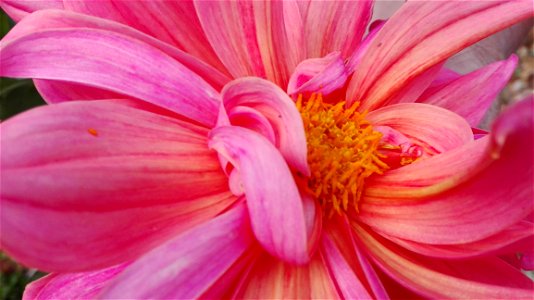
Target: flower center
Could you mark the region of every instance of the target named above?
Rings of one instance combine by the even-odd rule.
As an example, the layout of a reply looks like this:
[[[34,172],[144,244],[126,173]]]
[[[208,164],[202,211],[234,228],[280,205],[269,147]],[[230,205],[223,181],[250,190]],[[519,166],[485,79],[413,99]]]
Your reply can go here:
[[[350,209],[358,210],[358,203],[362,195],[365,179],[373,174],[381,174],[390,167],[381,159],[386,157],[379,152],[382,134],[374,130],[370,123],[365,120],[365,113],[359,113],[356,109],[360,103],[356,103],[348,109],[344,108],[345,102],[331,104],[323,102],[321,94],[313,94],[305,103],[300,95],[296,104],[302,117],[306,134],[308,149],[308,161],[311,171],[311,175],[307,182],[308,190],[321,204],[326,214],[332,216],[334,212],[341,213]]]

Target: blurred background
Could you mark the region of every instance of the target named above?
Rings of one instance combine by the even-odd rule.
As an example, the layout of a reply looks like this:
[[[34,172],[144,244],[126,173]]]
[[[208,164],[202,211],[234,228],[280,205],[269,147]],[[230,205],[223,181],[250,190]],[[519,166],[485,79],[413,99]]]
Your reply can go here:
[[[520,48],[516,52],[520,59],[518,67],[508,85],[503,91],[494,105],[488,118],[491,119],[508,106],[522,99],[526,96],[533,93],[534,85],[534,29],[529,32],[528,37]],[[3,121],[19,113],[37,106],[45,104],[33,85],[32,80],[18,80],[6,78],[0,78],[0,121]],[[14,262],[5,254],[0,251],[0,300],[9,299],[21,299],[24,288],[26,284],[45,275],[45,274],[36,270],[28,269]],[[14,24],[4,13],[0,11],[0,36],[3,37]],[[489,124],[491,120],[487,120],[485,123]],[[533,277],[531,272],[529,276]]]

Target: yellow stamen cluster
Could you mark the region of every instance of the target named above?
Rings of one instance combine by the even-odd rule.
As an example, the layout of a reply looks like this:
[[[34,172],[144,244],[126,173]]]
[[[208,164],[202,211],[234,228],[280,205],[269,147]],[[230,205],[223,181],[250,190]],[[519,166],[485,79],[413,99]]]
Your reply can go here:
[[[389,166],[380,159],[384,157],[378,151],[382,134],[374,130],[370,123],[364,119],[366,113],[359,113],[356,109],[360,103],[356,103],[346,110],[344,101],[334,104],[324,103],[321,94],[313,94],[305,103],[300,95],[296,104],[302,117],[306,133],[308,148],[308,161],[311,171],[311,176],[308,180],[308,186],[309,190],[321,204],[326,214],[330,216],[335,212],[339,213],[353,209],[358,210],[358,203],[362,195],[365,179],[373,174],[382,174]]]

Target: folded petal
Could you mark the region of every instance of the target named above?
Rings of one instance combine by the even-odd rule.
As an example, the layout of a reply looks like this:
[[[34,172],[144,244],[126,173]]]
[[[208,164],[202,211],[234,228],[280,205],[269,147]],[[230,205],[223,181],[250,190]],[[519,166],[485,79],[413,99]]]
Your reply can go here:
[[[434,258],[430,259],[410,253],[393,244],[382,239],[359,226],[355,224],[355,229],[361,240],[374,260],[384,272],[405,287],[426,297],[433,298],[478,299],[501,299],[505,298],[520,299],[530,299],[534,290],[534,283],[518,270],[499,259],[494,257],[461,261],[447,261]]]
[[[210,134],[210,147],[216,150],[231,163],[240,173],[249,211],[251,218],[252,228],[261,245],[271,254],[285,261],[301,264],[309,261],[307,232],[303,204],[297,186],[289,169],[280,152],[264,137],[248,129],[235,126],[222,126],[214,129]]]
[[[236,295],[236,299],[340,299],[343,297],[337,292],[335,284],[321,258],[317,255],[307,264],[303,266],[296,266],[292,264],[286,263],[269,256],[265,255],[257,259],[256,263],[250,273],[248,281],[240,293]]]
[[[161,115],[145,111],[118,100],[106,101],[70,102],[38,108],[9,119],[1,125],[2,160],[1,203],[2,230],[1,241],[2,247],[21,263],[47,271],[81,271],[101,268],[132,259],[177,233],[214,216],[236,200],[228,191],[227,178],[221,170],[216,156],[207,146],[207,129]]]
[[[27,34],[1,43],[2,55],[0,59],[1,66],[0,75],[8,77],[25,77],[68,81],[104,89],[147,101],[174,111],[203,124],[211,126],[215,124],[218,102],[218,93],[200,77],[185,66],[157,48],[141,40],[116,32],[91,28],[69,28],[67,29],[53,29]]]
[[[297,3],[293,1],[257,1],[247,2],[194,1],[199,19],[209,41],[220,59],[235,78],[246,76],[255,76],[269,79],[282,87],[286,86],[291,73],[299,62],[304,59],[303,49],[297,45],[302,45],[303,39],[302,21]]]
[[[340,51],[343,58],[349,57],[358,46],[367,28],[367,26],[372,14],[373,1],[364,0],[360,1],[310,1],[307,11],[305,22],[305,41],[307,49],[307,57],[310,58],[322,57],[334,51]]]
[[[371,195],[367,195],[363,200],[358,218],[379,231],[395,237],[423,243],[436,244],[463,244],[478,241],[494,235],[510,226],[519,222],[533,211],[532,202],[534,194],[532,166],[533,162],[532,150],[534,141],[528,137],[533,137],[533,98],[516,104],[494,123],[492,134],[451,152],[451,157],[446,153],[391,171],[393,177],[387,178],[389,174],[384,175],[382,185],[375,183]],[[395,187],[383,183],[392,181],[394,176],[401,181],[400,191]],[[430,180],[426,179],[423,173],[430,174]],[[466,165],[466,170],[462,169],[463,161]],[[476,146],[487,146],[481,149]],[[467,161],[473,157],[472,163]]]
[[[362,101],[361,109],[367,109],[372,110],[384,105],[395,94],[420,74],[466,47],[492,34],[532,16],[533,9],[531,1],[433,1],[424,2],[413,1],[405,4],[390,18],[373,41],[358,67],[348,87],[347,96],[348,101]],[[412,29],[417,25],[417,30]]]
[[[45,9],[63,9],[64,7],[63,0],[43,0],[39,1],[31,0],[2,0],[0,3],[0,8],[6,13],[15,21],[17,22],[35,11]]]
[[[320,93],[324,96],[328,95],[344,86],[349,75],[343,59],[340,52],[334,52],[322,58],[309,59],[302,62],[297,66],[289,81],[287,90],[289,95],[295,98],[300,94],[302,94],[306,97],[310,97],[312,93]]]
[[[290,166],[296,169],[305,175],[309,175],[309,169],[307,161],[307,148],[305,132],[301,117],[294,103],[282,89],[268,81],[256,78],[249,77],[247,78],[237,79],[225,86],[222,92],[223,104],[232,125],[237,125],[252,129],[260,129],[256,132],[263,133],[270,140],[270,131],[267,125],[264,121],[260,121],[261,117],[248,113],[249,121],[243,119],[244,115],[240,113],[238,121],[235,118],[236,111],[240,111],[244,108],[251,108],[260,113],[269,122],[274,134],[275,140],[274,144],[280,151]]]
[[[95,1],[87,0],[63,0],[65,9],[72,11],[107,19],[121,23],[141,31],[190,54],[200,59],[226,74],[226,70],[217,57],[207,40],[195,11],[194,4],[190,1],[124,1],[102,0]]]
[[[445,152],[461,146],[473,140],[473,136],[470,125],[460,116],[452,112],[435,106],[416,103],[403,103],[384,107],[371,112],[367,115],[367,119],[374,126],[388,126],[398,131],[407,137],[411,139],[414,144],[423,147],[425,154],[433,155]]]
[[[242,203],[204,224],[198,226],[158,247],[140,258],[125,269],[99,296],[103,299],[117,299],[121,298],[140,299],[156,298],[161,299],[192,299],[197,298],[214,284],[253,244],[253,236],[249,226],[249,221],[245,205]]]
[[[127,264],[123,264],[96,271],[76,273],[53,273],[48,275],[33,282],[26,286],[22,300],[43,300],[66,299],[92,299],[96,297],[104,287],[110,283],[117,275],[124,270]]]
[[[495,98],[506,84],[512,75],[517,64],[517,56],[512,55],[508,60],[497,62],[473,72],[455,79],[440,87],[425,92],[418,100],[418,102],[431,104],[446,108],[457,113],[466,119],[472,127],[477,126]]]

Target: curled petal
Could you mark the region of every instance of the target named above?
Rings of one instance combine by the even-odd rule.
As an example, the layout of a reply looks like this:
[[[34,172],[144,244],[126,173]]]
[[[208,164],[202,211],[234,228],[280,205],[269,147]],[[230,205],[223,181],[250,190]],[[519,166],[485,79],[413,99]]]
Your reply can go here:
[[[294,103],[283,90],[268,81],[257,78],[248,77],[235,80],[225,86],[222,92],[223,104],[227,114],[229,117],[234,116],[245,108],[249,113],[247,116],[241,114],[238,120],[233,119],[229,120],[232,125],[240,125],[250,129],[254,129],[261,133],[265,133],[266,138],[271,139],[271,131],[268,127],[272,127],[275,137],[275,141],[274,145],[278,148],[290,166],[296,169],[305,175],[309,175],[309,168],[307,162],[307,148],[305,132],[301,117]],[[264,118],[250,114],[250,107],[260,113]],[[265,119],[267,119],[270,125],[266,124]],[[243,117],[247,117],[246,121]]]
[[[314,93],[320,93],[325,96],[335,91],[344,86],[348,77],[348,73],[343,59],[341,56],[340,52],[334,52],[322,58],[309,59],[302,62],[298,65],[291,77],[288,84],[288,94],[294,98],[300,94],[308,96]]]
[[[473,139],[473,134],[470,126],[463,118],[452,112],[435,106],[416,103],[402,103],[381,108],[368,114],[367,119],[375,126],[388,126],[398,131],[407,137],[411,139],[412,143],[423,148],[426,154],[433,155],[451,150],[465,144]]]
[[[534,99],[521,102],[510,109],[495,122],[491,135],[480,139],[452,151],[391,171],[391,176],[387,174],[370,186],[371,190],[362,203],[359,218],[379,231],[400,238],[423,243],[438,244],[463,244],[482,240],[495,234],[520,221],[532,212],[532,201],[534,194],[532,166],[533,162],[532,150],[534,141],[529,137],[533,137],[533,107]],[[390,185],[385,182],[397,182]]]
[[[0,0],[0,6],[4,12],[8,14],[13,20],[17,22],[34,12],[38,10],[47,9],[63,9],[64,5],[63,0],[43,0],[39,1],[17,0]]]
[[[216,127],[210,134],[210,147],[216,150],[239,170],[250,216],[253,230],[258,240],[269,253],[286,261],[299,264],[309,262],[307,231],[303,205],[297,186],[287,165],[280,153],[270,142],[260,135],[248,129],[234,126]]]

